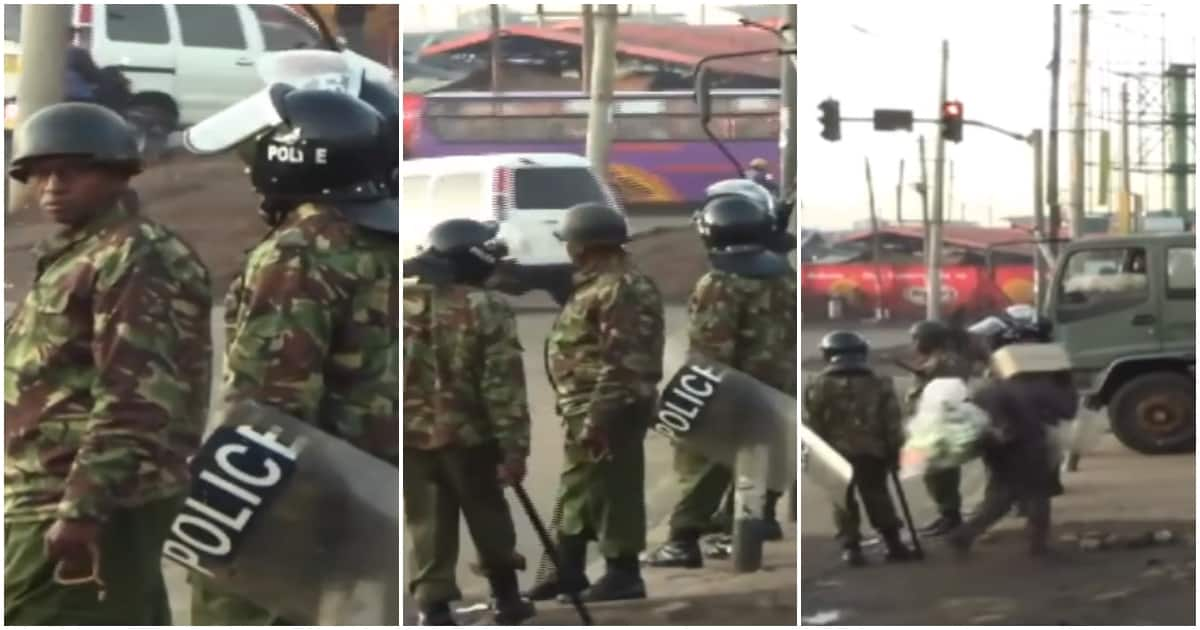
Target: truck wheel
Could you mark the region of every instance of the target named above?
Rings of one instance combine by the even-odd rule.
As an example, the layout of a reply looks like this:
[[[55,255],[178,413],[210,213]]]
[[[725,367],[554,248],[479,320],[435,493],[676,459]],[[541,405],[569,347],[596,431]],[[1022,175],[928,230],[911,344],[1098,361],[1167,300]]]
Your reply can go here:
[[[1113,432],[1122,443],[1133,450],[1145,454],[1160,454],[1195,451],[1195,381],[1181,374],[1173,372],[1155,372],[1134,378],[1120,387],[1110,401],[1108,408]]]

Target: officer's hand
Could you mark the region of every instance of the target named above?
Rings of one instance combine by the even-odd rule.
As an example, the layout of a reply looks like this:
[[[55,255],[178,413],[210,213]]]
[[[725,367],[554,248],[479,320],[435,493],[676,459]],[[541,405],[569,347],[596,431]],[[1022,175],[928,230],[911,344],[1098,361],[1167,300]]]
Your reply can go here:
[[[73,520],[57,519],[43,537],[47,555],[51,561],[61,561],[69,573],[87,573],[92,565],[92,549],[98,546],[100,535],[100,524],[93,520]]]
[[[524,457],[509,457],[499,464],[497,468],[498,479],[502,484],[511,486],[521,483],[524,479],[526,475],[526,462]]]
[[[606,459],[610,456],[609,439],[607,430],[602,427],[595,424],[590,423],[585,426],[580,441],[595,461]]]

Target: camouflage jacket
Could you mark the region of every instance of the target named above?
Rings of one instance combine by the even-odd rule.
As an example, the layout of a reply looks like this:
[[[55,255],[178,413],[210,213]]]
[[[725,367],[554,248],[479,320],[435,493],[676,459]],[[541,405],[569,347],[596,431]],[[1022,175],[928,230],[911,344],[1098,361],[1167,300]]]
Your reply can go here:
[[[556,408],[568,426],[568,443],[576,438],[584,425],[590,423],[602,424],[635,404],[653,400],[662,371],[664,343],[664,314],[661,296],[653,281],[634,267],[624,253],[614,257],[594,261],[574,274],[574,292],[554,324],[546,342],[547,370],[556,394]]]
[[[690,350],[740,370],[794,397],[796,393],[796,299],[797,285],[794,275],[767,280],[744,277],[718,271],[711,271],[700,279],[691,296],[688,309]]]
[[[906,411],[910,414],[915,412],[915,407],[924,388],[930,382],[938,378],[960,378],[966,380],[972,375],[972,367],[971,361],[962,355],[951,351],[940,350],[927,355],[916,367],[918,373],[913,384],[906,393],[905,401]]]
[[[867,455],[879,457],[892,457],[898,452],[904,441],[899,403],[890,377],[866,372],[835,374],[826,371],[811,379],[805,386],[803,411],[806,425],[844,456]]]
[[[86,225],[58,233],[36,246],[37,272],[31,289],[5,326],[5,517],[8,522],[34,522],[65,518],[103,518],[114,509],[134,506],[183,493],[190,482],[186,462],[198,447],[209,405],[211,373],[211,290],[209,272],[192,249],[167,229],[115,206]]]
[[[390,463],[399,462],[399,293],[401,278],[396,237],[355,226],[332,207],[306,204],[295,209],[249,253],[244,271],[234,280],[225,302],[227,343],[223,377],[226,401],[252,400],[275,407],[296,418],[315,425]]]
[[[514,312],[504,300],[491,292],[461,285],[436,286],[417,284],[404,286],[404,447],[425,450],[454,446],[468,447],[495,440],[508,457],[525,457],[529,450],[530,422],[522,357],[523,349],[519,341]]]

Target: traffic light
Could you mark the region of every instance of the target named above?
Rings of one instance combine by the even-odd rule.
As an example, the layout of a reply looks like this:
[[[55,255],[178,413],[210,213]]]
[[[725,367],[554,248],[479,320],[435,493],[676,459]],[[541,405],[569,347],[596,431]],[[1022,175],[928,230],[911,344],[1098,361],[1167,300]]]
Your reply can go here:
[[[946,140],[954,142],[961,142],[963,134],[963,107],[961,101],[948,101],[943,104],[941,117],[942,137]]]
[[[838,101],[831,99],[826,99],[820,103],[819,108],[822,114],[819,120],[822,125],[821,137],[832,142],[840,140],[841,136],[840,127],[840,107]]]

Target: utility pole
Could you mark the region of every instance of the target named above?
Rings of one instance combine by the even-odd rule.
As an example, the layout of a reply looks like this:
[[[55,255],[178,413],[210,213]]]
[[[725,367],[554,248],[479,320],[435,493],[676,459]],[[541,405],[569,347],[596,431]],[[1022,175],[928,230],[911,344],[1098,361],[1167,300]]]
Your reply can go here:
[[[872,256],[877,287],[876,314],[876,320],[883,320],[883,297],[882,276],[880,267],[881,263],[881,250],[879,236],[879,225],[869,159],[864,157],[866,181],[867,185],[870,217],[872,249]]]
[[[1089,5],[1085,4],[1080,6],[1079,41],[1074,105],[1071,196],[1071,236],[1076,239],[1083,234],[1085,211],[1085,168],[1086,146],[1086,105],[1087,97],[1086,82],[1087,78]]]
[[[501,91],[502,54],[501,51],[501,26],[500,5],[496,4],[489,4],[489,10],[491,26],[490,37],[491,79],[491,86],[493,94]]]
[[[954,208],[954,160],[948,160],[948,181],[946,187],[946,210],[952,221],[954,216],[953,208]]]
[[[1130,233],[1134,224],[1131,205],[1130,155],[1129,136],[1128,101],[1128,87],[1127,82],[1123,82],[1121,88],[1121,135],[1122,169],[1121,175],[1120,198],[1118,202],[1119,216],[1119,232],[1123,234]]]
[[[1039,238],[1045,234],[1045,215],[1043,191],[1043,137],[1041,129],[1034,129],[1029,139],[1033,152],[1033,206],[1036,234]],[[1044,284],[1047,271],[1046,262],[1041,254],[1040,248],[1035,244],[1034,249],[1035,270],[1034,283],[1034,298],[1035,307],[1039,313],[1044,300],[1045,291]]]
[[[780,139],[780,153],[783,159],[780,168],[780,191],[785,196],[796,190],[797,150],[797,131],[794,118],[797,110],[797,73],[792,55],[780,55],[781,63]],[[798,11],[796,3],[785,5],[782,16],[785,23],[792,26],[784,32],[783,38],[787,47],[794,48],[796,44],[796,35]]]
[[[904,166],[905,162],[901,158],[899,165],[899,176],[896,188],[896,216],[897,226],[900,226],[903,222],[902,207],[904,180]]]
[[[929,204],[929,190],[928,183],[925,138],[923,134],[919,138],[919,157],[921,172],[920,186],[922,205],[922,225],[924,244],[924,261],[927,267],[930,263],[930,258],[929,254],[931,247],[931,220]]]
[[[1061,207],[1059,199],[1059,154],[1058,150],[1059,128],[1058,122],[1059,110],[1059,91],[1061,60],[1061,4],[1055,4],[1053,8],[1053,40],[1052,57],[1050,66],[1051,76],[1050,115],[1047,144],[1047,155],[1048,169],[1046,178],[1047,186],[1046,194],[1049,213],[1049,229],[1048,234],[1051,239],[1050,251],[1057,254],[1058,244],[1052,239],[1057,239],[1061,225]]]
[[[945,140],[939,128],[935,149],[935,160],[933,214],[929,232],[930,240],[926,243],[929,254],[926,289],[926,320],[940,321],[942,286],[941,278],[942,258],[942,227],[945,205]],[[948,78],[949,46],[947,40],[943,40],[941,52],[941,79],[936,111],[940,112],[948,97]]]
[[[18,127],[33,114],[46,107],[61,102],[64,95],[66,53],[72,5],[28,4],[24,6],[20,35],[23,48],[21,53],[22,70],[17,89],[18,117],[17,123]],[[14,210],[20,209],[24,196],[24,186],[15,180],[8,179],[9,207]],[[13,153],[19,152],[19,147],[13,145]],[[19,139],[14,136],[14,145]]]
[[[593,51],[594,57],[591,80],[591,110],[589,115],[586,153],[589,161],[597,174],[607,179],[613,117],[613,88],[615,76],[617,28],[617,6],[610,4],[600,5],[599,20],[595,28],[595,45]]]
[[[595,34],[593,5],[586,4],[582,6],[583,41],[581,49],[580,72],[583,94],[589,94],[591,89],[591,80]]]

